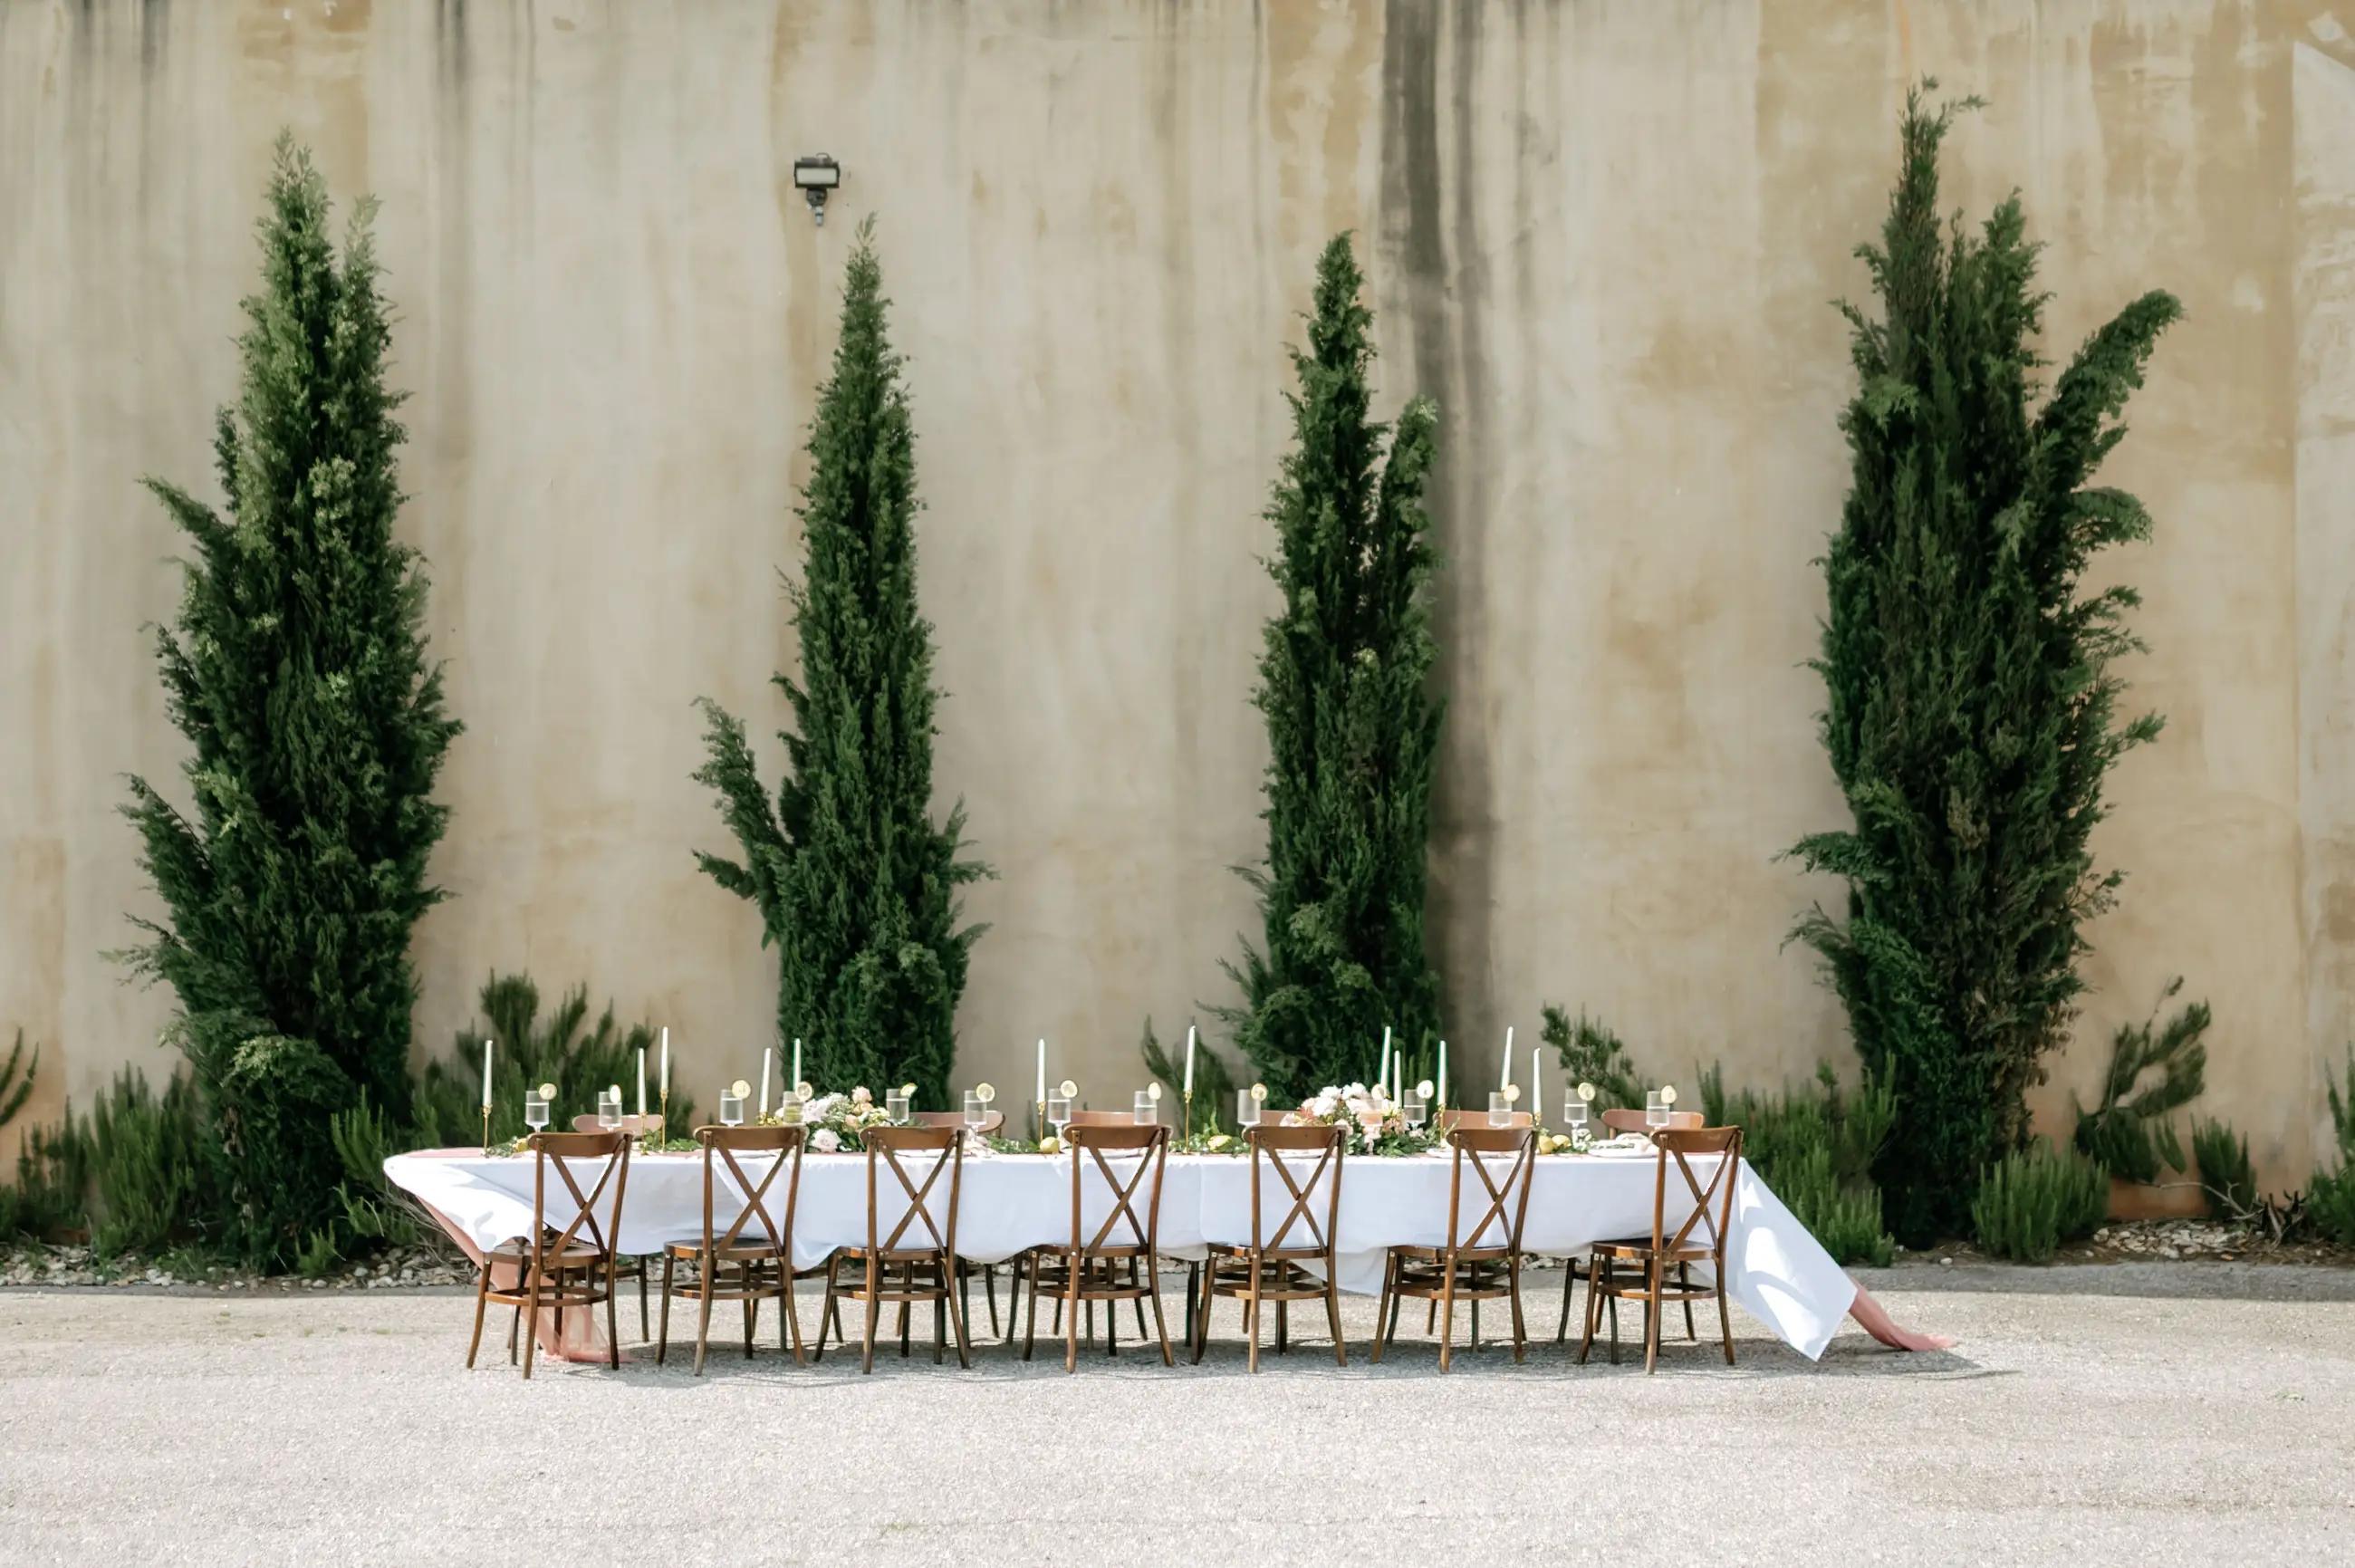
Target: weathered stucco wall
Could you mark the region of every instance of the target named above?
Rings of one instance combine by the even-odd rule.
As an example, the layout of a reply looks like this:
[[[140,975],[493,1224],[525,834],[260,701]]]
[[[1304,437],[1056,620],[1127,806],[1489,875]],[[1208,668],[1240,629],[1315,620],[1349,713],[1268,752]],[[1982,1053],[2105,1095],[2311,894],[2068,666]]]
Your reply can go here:
[[[1321,240],[1356,228],[1375,284],[1386,405],[1418,389],[1444,404],[1447,739],[1433,922],[1466,1074],[1547,997],[1599,1011],[1663,1071],[1721,1058],[1753,1081],[1847,1058],[1837,1009],[1782,934],[1814,887],[1775,855],[1841,814],[1813,733],[1817,553],[1843,491],[1844,331],[1827,302],[1865,286],[1849,251],[1880,219],[1903,84],[1923,71],[1992,101],[1952,141],[1950,197],[1975,213],[2017,184],[2046,251],[2055,351],[2147,286],[2185,298],[2110,476],[2147,497],[2160,537],[2109,565],[2146,592],[2133,692],[2170,721],[2119,773],[2101,849],[2132,878],[2094,933],[2094,997],[2045,1107],[2096,1079],[2110,1030],[2179,971],[2218,1008],[2209,1107],[2246,1127],[2274,1179],[2301,1179],[2355,991],[2355,701],[2346,676],[2355,379],[2347,351],[2355,43],[2330,5],[2201,0],[1964,6],[1835,0],[1180,4],[282,0],[257,4],[0,5],[0,1020],[48,1043],[44,1106],[154,1054],[166,997],[124,987],[102,955],[146,910],[118,778],[176,763],[141,625],[172,611],[175,540],[139,474],[205,484],[270,137],[284,123],[310,141],[339,193],[377,192],[410,425],[406,527],[433,567],[432,631],[467,731],[445,775],[456,822],[436,869],[454,896],[422,929],[421,1039],[441,1049],[491,965],[574,980],[669,1024],[698,1089],[746,1069],[769,1034],[773,975],[751,911],[694,873],[687,852],[721,840],[694,768],[699,693],[774,729],[767,674],[791,649],[775,571],[797,559],[789,505],[854,219],[876,212],[920,427],[924,581],[948,685],[937,776],[1002,874],[970,901],[988,923],[961,1018],[967,1075],[1018,1083],[1036,1035],[1097,1095],[1127,1091],[1140,1019],[1179,1029],[1252,915],[1230,865],[1258,854],[1259,724],[1245,699],[1268,589],[1260,512],[1284,435],[1284,356]],[[822,230],[789,187],[795,154],[838,155],[847,183]]]

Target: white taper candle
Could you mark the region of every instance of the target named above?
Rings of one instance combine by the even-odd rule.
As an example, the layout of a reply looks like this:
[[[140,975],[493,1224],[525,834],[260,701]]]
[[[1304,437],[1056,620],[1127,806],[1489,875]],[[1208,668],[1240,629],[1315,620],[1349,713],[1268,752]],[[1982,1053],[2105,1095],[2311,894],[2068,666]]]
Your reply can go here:
[[[767,1113],[773,1047],[764,1047],[763,1051],[757,1113],[759,1116],[764,1117]]]
[[[646,1115],[645,1049],[642,1046],[636,1049],[636,1113],[642,1121]]]
[[[482,1096],[482,1106],[487,1110],[493,1104],[493,1040],[486,1039],[484,1042]]]
[[[1500,1091],[1510,1087],[1513,1041],[1513,1027],[1508,1025],[1506,1038],[1502,1066],[1498,1086]]]
[[[1540,1061],[1540,1048],[1532,1048],[1531,1112],[1534,1124],[1542,1125],[1542,1075]]]
[[[662,1096],[666,1100],[668,1094],[670,1080],[670,1053],[667,1027],[664,1026],[661,1032],[661,1044],[659,1090]]]
[[[1183,1092],[1189,1096],[1193,1091],[1197,1027],[1189,1025],[1184,1072]]]

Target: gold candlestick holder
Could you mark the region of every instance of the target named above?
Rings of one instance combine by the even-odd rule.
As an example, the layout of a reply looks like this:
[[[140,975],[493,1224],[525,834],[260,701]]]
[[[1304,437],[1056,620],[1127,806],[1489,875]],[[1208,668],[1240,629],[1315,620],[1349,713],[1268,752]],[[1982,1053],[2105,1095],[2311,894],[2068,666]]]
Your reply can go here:
[[[482,1107],[482,1140],[483,1153],[487,1157],[491,1153],[491,1142],[490,1125],[492,1106],[486,1102]]]
[[[659,1093],[659,1111],[660,1122],[656,1136],[658,1139],[667,1140],[668,1136],[667,1093],[666,1086]]]
[[[1036,1102],[1036,1119],[1034,1123],[1034,1144],[1041,1142],[1049,1136],[1046,1111],[1046,1102],[1043,1098]]]
[[[1183,1133],[1181,1141],[1190,1143],[1191,1136],[1191,1106],[1194,1096],[1189,1087],[1182,1092],[1183,1110]]]

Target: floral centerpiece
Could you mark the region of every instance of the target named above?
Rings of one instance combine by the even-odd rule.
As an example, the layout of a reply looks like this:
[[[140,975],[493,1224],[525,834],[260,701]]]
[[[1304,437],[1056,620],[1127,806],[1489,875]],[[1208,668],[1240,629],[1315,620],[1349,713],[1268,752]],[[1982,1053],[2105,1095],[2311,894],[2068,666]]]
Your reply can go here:
[[[1364,1153],[1385,1156],[1417,1155],[1437,1146],[1437,1136],[1426,1128],[1409,1125],[1403,1109],[1382,1087],[1354,1083],[1325,1086],[1296,1110],[1284,1114],[1280,1124],[1290,1126],[1338,1125],[1355,1128]]]
[[[814,1153],[864,1152],[864,1134],[870,1129],[891,1125],[890,1114],[865,1086],[855,1087],[847,1093],[836,1093],[804,1098],[799,1124],[806,1128],[807,1149]],[[773,1115],[762,1119],[763,1125],[787,1125],[782,1115]]]

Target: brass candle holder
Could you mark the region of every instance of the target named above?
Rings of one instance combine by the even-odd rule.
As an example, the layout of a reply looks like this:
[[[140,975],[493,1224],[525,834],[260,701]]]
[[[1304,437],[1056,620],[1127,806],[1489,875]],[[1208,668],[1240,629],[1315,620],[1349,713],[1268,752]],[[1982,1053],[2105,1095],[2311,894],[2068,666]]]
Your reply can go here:
[[[1190,1143],[1191,1136],[1191,1106],[1194,1096],[1192,1089],[1188,1088],[1182,1092],[1183,1108],[1183,1133],[1181,1141]]]
[[[482,1107],[482,1142],[483,1153],[486,1158],[491,1153],[491,1144],[490,1123],[492,1112],[492,1105],[486,1101]]]

